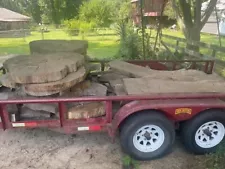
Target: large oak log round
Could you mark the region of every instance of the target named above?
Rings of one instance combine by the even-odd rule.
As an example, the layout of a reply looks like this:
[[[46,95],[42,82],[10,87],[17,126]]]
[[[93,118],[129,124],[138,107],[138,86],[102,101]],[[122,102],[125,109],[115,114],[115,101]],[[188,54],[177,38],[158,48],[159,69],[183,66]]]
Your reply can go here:
[[[87,53],[88,43],[87,41],[79,40],[36,40],[38,41],[34,41],[30,42],[30,52],[33,54],[37,53],[40,54],[45,54],[63,52],[73,52],[81,54],[86,56]]]
[[[85,67],[82,67],[76,72],[71,73],[61,80],[54,82],[45,83],[37,84],[27,84],[24,86],[24,90],[28,95],[37,96],[46,96],[54,94],[59,93],[62,91],[66,90],[79,83],[82,82],[85,78],[87,74],[87,69],[86,71]]]
[[[45,83],[52,82],[60,80],[64,78],[70,73],[77,71],[78,68],[84,64],[85,60],[83,55],[74,53],[54,53],[56,54],[40,55],[35,55],[29,56],[23,55],[19,56],[9,59],[3,63],[4,68],[8,71],[7,72],[11,78],[15,83],[23,84],[40,83]]]

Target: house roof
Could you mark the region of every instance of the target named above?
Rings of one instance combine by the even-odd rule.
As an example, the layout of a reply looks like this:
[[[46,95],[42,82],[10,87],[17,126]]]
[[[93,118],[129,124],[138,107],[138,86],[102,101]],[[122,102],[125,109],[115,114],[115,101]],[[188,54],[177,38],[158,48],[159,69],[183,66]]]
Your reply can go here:
[[[0,6],[0,21],[6,21],[10,22],[17,21],[29,21],[30,19],[30,17],[23,15],[7,9],[5,8],[1,8]]]

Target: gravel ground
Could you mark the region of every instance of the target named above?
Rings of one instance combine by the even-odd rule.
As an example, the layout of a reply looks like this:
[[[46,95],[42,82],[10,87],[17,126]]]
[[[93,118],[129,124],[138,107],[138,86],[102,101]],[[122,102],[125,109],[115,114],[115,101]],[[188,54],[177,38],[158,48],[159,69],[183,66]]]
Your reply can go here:
[[[98,133],[75,135],[77,136],[66,135],[43,129],[32,129],[28,130],[22,129],[13,130],[1,131],[0,136],[0,169],[14,169],[12,168],[21,169],[122,169],[122,165],[121,160],[123,156],[119,143],[119,139],[113,144],[107,134],[103,133]],[[178,138],[172,153],[162,159],[146,162],[140,162],[139,169],[188,169],[192,165],[191,163],[195,161],[195,157],[184,150]]]

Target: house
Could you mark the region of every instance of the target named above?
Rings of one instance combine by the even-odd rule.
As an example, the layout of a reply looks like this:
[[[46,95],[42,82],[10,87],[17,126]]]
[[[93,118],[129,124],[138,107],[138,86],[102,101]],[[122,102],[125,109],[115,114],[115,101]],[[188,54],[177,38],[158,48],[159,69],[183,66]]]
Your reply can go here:
[[[14,30],[25,29],[29,27],[29,23],[31,19],[30,17],[23,15],[7,9],[5,8],[1,8],[0,6],[0,31],[10,30]]]
[[[152,23],[153,20],[156,20],[157,17],[161,16],[162,9],[164,4],[167,1],[165,0],[142,0],[143,6],[143,14],[145,21],[146,26],[147,24]],[[136,26],[140,26],[141,22],[141,15],[140,10],[141,12],[140,5],[140,0],[133,0],[131,1],[132,5],[132,14],[133,24]]]

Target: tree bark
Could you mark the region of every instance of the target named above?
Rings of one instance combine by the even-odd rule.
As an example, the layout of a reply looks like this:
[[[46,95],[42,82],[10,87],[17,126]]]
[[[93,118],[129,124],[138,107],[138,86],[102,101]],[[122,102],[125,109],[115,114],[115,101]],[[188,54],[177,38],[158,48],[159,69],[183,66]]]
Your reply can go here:
[[[201,36],[201,30],[199,28],[193,27],[195,28],[188,28],[186,31],[185,29],[186,33],[186,39],[188,43],[187,44],[186,48],[190,50],[192,50],[198,52],[199,52],[199,46],[193,45],[192,46],[192,42],[200,42]]]
[[[191,42],[196,41],[194,42],[199,42],[201,37],[201,30],[204,26],[211,14],[212,14],[213,10],[215,7],[218,0],[210,0],[208,7],[204,13],[204,14],[201,13],[201,9],[203,0],[196,0],[194,4],[193,1],[179,0],[172,0],[172,3],[174,11],[175,11],[177,20],[181,22],[183,31],[184,34],[186,39],[189,43],[187,46],[188,49],[193,50],[198,52],[200,47],[192,45]]]

